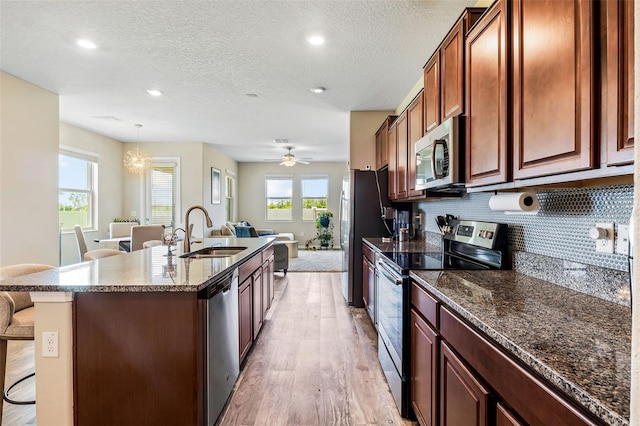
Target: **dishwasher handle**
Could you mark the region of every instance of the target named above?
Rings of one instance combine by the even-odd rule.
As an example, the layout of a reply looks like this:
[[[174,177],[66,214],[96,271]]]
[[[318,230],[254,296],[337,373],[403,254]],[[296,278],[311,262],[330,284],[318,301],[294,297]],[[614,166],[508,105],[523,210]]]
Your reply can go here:
[[[403,281],[402,277],[393,272],[384,262],[380,261],[378,261],[378,268],[379,266],[381,272],[385,277],[389,279],[397,285],[402,285]]]
[[[239,269],[235,268],[216,280],[204,289],[203,296],[205,299],[209,299],[220,293],[227,294],[232,287],[234,280],[238,280],[238,270]]]

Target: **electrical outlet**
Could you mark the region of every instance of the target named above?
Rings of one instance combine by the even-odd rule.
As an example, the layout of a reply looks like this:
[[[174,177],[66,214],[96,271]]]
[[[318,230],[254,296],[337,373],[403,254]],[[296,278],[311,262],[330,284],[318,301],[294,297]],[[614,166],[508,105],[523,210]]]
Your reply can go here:
[[[614,223],[597,223],[595,228],[590,231],[591,235],[596,241],[596,252],[603,253],[614,254]],[[597,232],[598,236],[595,238]]]
[[[629,255],[629,225],[618,225],[618,228],[616,242],[616,253],[625,255]]]
[[[53,357],[57,358],[59,355],[59,333],[56,331],[49,331],[45,332],[42,332],[42,357]]]

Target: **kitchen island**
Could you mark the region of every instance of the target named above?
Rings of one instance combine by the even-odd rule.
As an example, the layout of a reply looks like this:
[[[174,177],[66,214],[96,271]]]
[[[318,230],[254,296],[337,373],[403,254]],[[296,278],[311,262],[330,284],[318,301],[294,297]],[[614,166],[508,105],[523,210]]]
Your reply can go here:
[[[236,269],[263,268],[263,254],[271,252],[272,238],[211,238],[192,246],[193,251],[208,246],[245,247],[239,253],[225,257],[185,258],[179,246],[172,256],[167,256],[167,246],[161,246],[51,270],[0,282],[0,291],[30,291],[35,304],[35,348],[42,348],[41,336],[44,331],[57,331],[59,336],[59,357],[44,357],[36,350],[36,412],[38,425],[163,424],[203,424],[205,364],[203,349],[206,339],[203,312],[207,287],[220,277]]]

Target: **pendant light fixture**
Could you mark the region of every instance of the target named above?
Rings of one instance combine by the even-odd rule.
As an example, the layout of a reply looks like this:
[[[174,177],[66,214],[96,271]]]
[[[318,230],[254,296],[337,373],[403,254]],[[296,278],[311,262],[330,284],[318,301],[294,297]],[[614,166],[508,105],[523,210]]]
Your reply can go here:
[[[127,151],[124,156],[124,165],[131,173],[143,175],[149,168],[151,164],[151,157],[147,154],[139,149],[140,137],[139,139],[140,128],[144,126],[141,124],[133,124],[137,129],[137,144],[135,149]]]

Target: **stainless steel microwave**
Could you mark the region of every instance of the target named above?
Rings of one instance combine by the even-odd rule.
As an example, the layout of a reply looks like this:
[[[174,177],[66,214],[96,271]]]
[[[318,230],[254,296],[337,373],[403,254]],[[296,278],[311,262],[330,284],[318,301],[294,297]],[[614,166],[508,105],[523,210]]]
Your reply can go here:
[[[448,190],[459,191],[464,188],[464,152],[461,138],[463,130],[463,118],[458,116],[450,118],[439,125],[416,142],[414,148],[416,169],[416,190],[430,189],[444,191]]]

